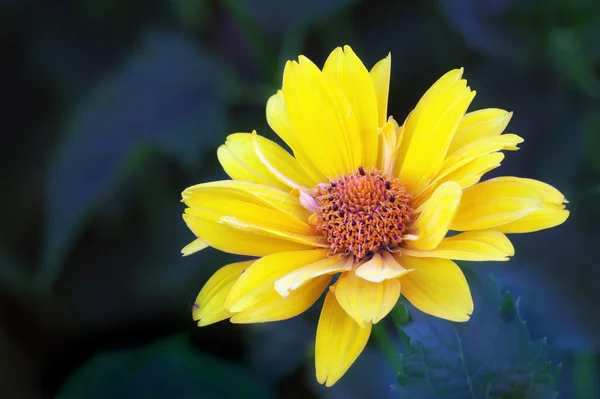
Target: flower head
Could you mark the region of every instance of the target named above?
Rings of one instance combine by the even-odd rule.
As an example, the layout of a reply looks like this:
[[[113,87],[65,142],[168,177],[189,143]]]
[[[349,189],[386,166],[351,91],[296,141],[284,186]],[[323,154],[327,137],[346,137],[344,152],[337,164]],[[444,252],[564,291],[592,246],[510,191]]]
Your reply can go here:
[[[187,208],[182,218],[198,238],[183,249],[184,256],[210,246],[229,253],[251,256],[258,259],[226,265],[215,273],[201,290],[192,315],[201,327],[227,318],[234,323],[268,322],[290,318],[302,313],[327,291],[317,329],[315,351],[317,380],[331,387],[347,370],[366,346],[372,326],[388,314],[402,295],[419,310],[451,321],[467,321],[474,308],[466,278],[453,260],[504,261],[515,252],[505,233],[531,232],[559,225],[569,216],[562,193],[540,181],[514,177],[500,177],[479,182],[485,173],[499,166],[504,157],[502,150],[515,150],[523,140],[515,134],[502,134],[513,114],[499,109],[484,109],[466,113],[475,94],[462,77],[463,69],[450,71],[433,84],[401,126],[386,113],[392,57],[385,57],[369,72],[349,46],[333,50],[322,70],[304,56],[286,64],[282,89],[268,100],[266,112],[269,125],[290,148],[293,155],[272,141],[252,133],[232,133],[218,151],[218,159],[231,180],[204,183],[186,189],[182,195]],[[340,277],[330,286],[335,274]]]

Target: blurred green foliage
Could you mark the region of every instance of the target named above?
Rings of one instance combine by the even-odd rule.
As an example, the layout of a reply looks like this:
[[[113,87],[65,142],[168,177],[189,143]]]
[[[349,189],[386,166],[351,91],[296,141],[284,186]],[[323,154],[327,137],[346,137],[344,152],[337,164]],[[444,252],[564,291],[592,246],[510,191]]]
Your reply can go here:
[[[101,397],[131,396],[150,379],[158,397],[235,397],[258,395],[299,398],[399,397],[394,372],[372,344],[345,378],[330,391],[316,386],[310,350],[319,309],[287,322],[243,327],[223,323],[197,330],[186,307],[212,272],[235,257],[209,249],[183,260],[178,251],[194,238],[181,220],[180,192],[191,184],[225,177],[216,160],[215,150],[230,132],[255,130],[275,140],[263,117],[266,100],[280,85],[284,62],[303,53],[320,65],[334,47],[349,43],[369,67],[392,51],[391,114],[401,121],[436,77],[454,67],[465,66],[468,82],[479,93],[472,108],[499,107],[516,112],[508,129],[526,138],[521,151],[508,155],[498,173],[539,178],[560,188],[571,202],[572,216],[563,227],[513,239],[518,255],[506,265],[472,265],[479,273],[493,271],[502,287],[521,299],[518,310],[535,342],[547,335],[550,360],[565,364],[559,384],[560,398],[597,397],[600,326],[599,260],[600,142],[600,2],[588,0],[499,0],[417,1],[314,0],[292,3],[270,0],[159,0],[137,1],[69,0],[58,2],[5,0],[0,2],[1,78],[5,97],[0,138],[0,174],[4,194],[0,200],[0,397],[75,397],[94,393]],[[248,392],[226,383],[225,374],[248,386]]]
[[[153,344],[145,348],[98,355],[90,360],[88,364],[74,375],[67,385],[63,387],[56,397],[60,399],[97,398],[129,398],[133,397],[154,398],[190,398],[194,397],[213,398],[246,397],[260,399],[273,398],[272,390],[250,375],[247,370],[235,365],[213,359],[198,352],[193,352],[185,337],[177,336]]]

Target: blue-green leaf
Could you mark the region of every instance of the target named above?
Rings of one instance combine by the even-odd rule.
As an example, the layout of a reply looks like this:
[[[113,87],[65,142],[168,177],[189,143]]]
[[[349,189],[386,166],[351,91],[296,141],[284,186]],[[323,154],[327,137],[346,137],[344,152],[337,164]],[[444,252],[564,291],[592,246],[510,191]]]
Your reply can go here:
[[[197,351],[190,347],[183,336],[176,336],[137,350],[123,350],[96,355],[69,379],[56,397],[60,399],[74,399],[85,398],[89,399],[150,398],[252,398],[265,399],[275,397],[272,391],[243,368],[208,356]]]
[[[410,338],[411,346],[408,354],[402,356],[404,370],[399,376],[403,397],[414,399],[549,399],[558,396],[554,384],[556,373],[547,359],[547,346],[545,340],[532,343],[524,322],[520,318],[516,303],[508,292],[502,295],[498,285],[491,277],[482,282],[475,276],[469,279],[475,304],[475,313],[468,323],[454,323],[434,318],[416,311],[411,312],[416,319],[403,328]]]

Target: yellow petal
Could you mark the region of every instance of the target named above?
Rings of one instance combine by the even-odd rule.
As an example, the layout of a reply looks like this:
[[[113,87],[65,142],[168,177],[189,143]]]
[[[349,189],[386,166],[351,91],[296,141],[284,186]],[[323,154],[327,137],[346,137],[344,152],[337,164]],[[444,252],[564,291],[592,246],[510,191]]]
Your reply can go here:
[[[389,252],[383,252],[383,254],[376,253],[371,259],[358,267],[355,271],[356,276],[368,281],[376,283],[389,279],[393,279],[410,272],[410,271],[401,266]]]
[[[212,218],[211,216],[207,216],[211,210],[192,208],[187,208],[185,211],[187,215],[206,220],[215,224],[225,226],[240,231],[244,231],[252,233],[290,241],[309,247],[319,247],[324,248],[329,246],[319,238],[320,237],[295,231],[286,230],[283,224],[272,226],[264,220],[250,220],[247,214],[222,215],[217,218]],[[245,211],[257,210],[256,214],[266,215],[269,212],[259,212],[257,208],[249,208]],[[206,233],[202,232],[202,237],[207,243]]]
[[[328,286],[331,280],[332,276],[322,276],[313,279],[297,289],[293,291],[287,297],[281,297],[273,288],[270,292],[262,301],[238,313],[234,313],[230,319],[231,323],[252,323],[278,321],[288,319],[296,316],[302,313],[312,306]]]
[[[263,235],[250,231],[244,231],[225,225],[216,223],[186,213],[182,217],[191,231],[212,247],[224,252],[241,255],[254,256],[262,256],[274,253],[280,252],[311,249],[312,246],[277,237],[276,235]]]
[[[389,92],[391,69],[391,52],[387,57],[381,60],[371,69],[370,74],[376,93],[378,113],[378,126],[382,126],[386,123],[387,117],[387,109]]]
[[[294,290],[301,286],[309,280],[322,275],[328,275],[351,270],[353,265],[353,261],[352,257],[342,258],[336,255],[323,259],[317,261],[290,272],[275,282],[275,289],[281,296],[285,296],[289,295],[290,291]]]
[[[554,226],[563,222],[568,215],[564,209],[564,196],[557,190],[551,186],[535,180],[512,177],[498,177],[475,185],[464,190],[459,209],[451,226],[452,230],[474,230],[493,229],[503,232],[523,232],[534,231]],[[520,219],[524,221],[522,225],[517,224]],[[506,230],[502,227],[508,225]],[[533,215],[536,211],[538,216]]]
[[[266,112],[267,120],[269,125],[282,139],[291,149],[298,162],[312,179],[312,180],[320,183],[328,181],[318,169],[317,169],[308,156],[302,146],[297,134],[294,130],[291,124],[286,110],[282,91],[280,89],[276,94],[270,97],[267,103]]]
[[[384,124],[379,131],[379,151],[377,167],[385,173],[392,174],[396,158],[398,143],[397,139],[398,137],[396,125],[392,119]]]
[[[256,131],[252,131],[251,141],[255,151],[261,161],[269,170],[273,175],[290,188],[307,187],[312,187],[318,183],[318,181],[313,180],[295,158],[277,144],[263,137],[257,135]]]
[[[281,182],[265,167],[256,154],[252,146],[244,145],[243,140],[240,140],[240,134],[233,134],[228,136],[226,142],[217,149],[217,156],[219,161],[224,170],[231,179],[252,182],[278,188],[284,190],[288,189],[287,185]]]
[[[342,274],[336,283],[334,291],[338,302],[348,315],[352,317],[361,328],[365,328],[371,323],[375,324],[385,317],[392,309],[398,301],[400,296],[400,282],[396,279],[390,279],[377,283],[365,280],[357,276],[352,272]]]
[[[567,210],[557,207],[550,206],[546,206],[520,219],[497,227],[498,230],[507,233],[525,233],[537,231],[550,228],[564,223],[569,216],[570,212]]]
[[[514,151],[519,149],[517,145],[524,141],[520,136],[513,134],[505,134],[498,136],[486,137],[470,143],[458,149],[447,158],[440,169],[445,169],[453,167],[457,163],[463,162],[468,159],[485,154],[488,154],[496,151],[505,150]]]
[[[286,110],[282,91],[278,90],[277,94],[272,95],[267,102],[266,111],[267,122],[273,130],[294,152],[298,149],[302,148],[298,137],[291,124]]]
[[[194,196],[204,194],[214,196],[215,198],[222,197],[233,198],[242,201],[268,207],[269,209],[277,210],[302,221],[307,221],[310,214],[299,202],[297,195],[279,189],[264,185],[244,181],[234,180],[225,180],[204,183],[192,186],[184,190],[182,194],[183,202],[188,206],[192,207],[199,203],[201,207],[202,200],[196,201]]]
[[[399,151],[400,157],[402,160],[407,152],[407,151],[419,121],[428,105],[433,102],[439,95],[447,90],[461,79],[464,70],[461,68],[450,71],[444,75],[433,84],[430,89],[426,91],[415,108],[410,114],[405,123],[405,136]]]
[[[305,222],[276,209],[258,204],[257,202],[248,200],[239,193],[230,190],[213,188],[221,193],[217,196],[210,190],[199,190],[184,199],[185,203],[191,207],[185,210],[186,214],[235,229],[284,239],[310,246],[326,246],[326,244],[319,244],[319,237],[312,235],[312,227]],[[195,232],[198,236],[208,242],[204,232]]]
[[[362,142],[362,155],[357,166],[372,167],[376,162],[378,142],[377,132],[378,126],[378,107],[375,89],[372,79],[364,65],[349,46],[344,46],[343,52],[339,47],[333,51],[327,60],[323,69],[323,74],[326,79],[334,82],[340,88],[356,118],[359,136],[356,140]],[[354,140],[348,144],[354,145]]]
[[[447,233],[448,229],[454,218],[460,203],[462,191],[459,185],[454,182],[445,182],[438,187],[428,201],[419,210],[420,214],[411,227],[411,233],[417,236],[410,244],[417,249],[426,250],[434,249],[440,242]]]
[[[367,344],[371,331],[372,325],[368,324],[365,328],[360,328],[356,322],[346,313],[338,303],[333,293],[329,292],[326,297],[320,317],[317,329],[315,348],[316,377],[319,383],[324,384],[329,387],[336,383],[345,373],[358,357]]]
[[[505,134],[500,136],[485,137],[462,147],[446,158],[437,173],[426,186],[423,190],[414,196],[413,205],[418,207],[424,202],[439,185],[446,181],[457,181],[463,189],[478,182],[483,174],[497,166],[504,157],[495,152],[502,150],[518,150],[517,144],[523,142],[522,138],[513,134]]]
[[[200,251],[208,247],[210,245],[203,240],[199,238],[184,247],[181,251],[181,252],[183,256],[187,256]]]
[[[229,161],[221,162],[224,169],[233,179],[244,180],[271,185],[273,178],[279,182],[275,187],[283,186],[288,188],[295,188],[299,186],[309,187],[313,187],[317,182],[312,179],[294,157],[277,144],[263,137],[257,136],[255,131],[253,134],[245,133],[236,133],[228,136],[225,146],[235,157],[233,165]],[[231,174],[228,170],[234,170],[241,162],[250,167],[255,175],[267,176],[269,180],[261,181],[250,180],[246,178],[241,178]],[[247,167],[244,173],[248,173]]]
[[[352,142],[353,138],[359,137],[356,119],[347,101],[344,108],[342,90],[333,91],[334,87],[325,80],[320,70],[306,57],[300,56],[298,62],[288,62],[285,67],[283,79],[283,94],[289,119],[294,130],[302,133],[298,137],[304,150],[314,164],[324,176],[331,179],[347,174],[356,169],[362,153],[361,142]],[[350,149],[349,142],[356,145]]]
[[[504,158],[504,154],[499,152],[483,155],[482,155],[473,159],[461,167],[448,174],[443,180],[449,181],[453,181],[460,185],[462,189],[469,187],[478,182],[485,173],[499,166]]]
[[[402,255],[398,259],[404,267],[415,269],[412,273],[407,274],[401,278],[402,293],[417,309],[434,316],[453,321],[461,322],[468,320],[473,311],[473,303],[468,284],[460,268],[452,260],[432,258],[418,258]]]
[[[488,230],[482,230],[480,231],[471,231],[444,238],[436,248],[432,250],[424,251],[407,248],[402,248],[402,254],[417,257],[428,257],[470,261],[504,261],[509,259],[508,257],[514,255],[514,248],[508,238],[502,233],[498,231]]]
[[[197,322],[198,326],[205,326],[228,318],[232,315],[224,306],[225,301],[231,288],[246,268],[247,269],[255,260],[247,261],[230,264],[223,267],[213,274],[203,287],[196,299],[193,310],[193,319]]]
[[[460,148],[470,143],[482,138],[500,135],[504,130],[508,124],[512,116],[512,112],[508,112],[500,109],[491,108],[479,110],[466,114],[460,123],[449,147],[448,153],[451,154]]]
[[[413,207],[419,207],[430,197],[437,187],[447,181],[454,181],[463,189],[471,186],[479,182],[483,175],[499,166],[504,158],[504,154],[500,152],[494,152],[494,153],[471,157],[454,165],[447,169],[441,169],[439,173],[423,191],[414,197],[412,204]]]
[[[433,177],[440,167],[446,155],[450,143],[458,125],[475,94],[466,85],[466,80],[458,80],[462,74],[462,70],[452,71],[445,75],[428,90],[408,118],[404,131],[404,138],[399,151],[399,159],[403,160],[397,164],[398,176],[406,186],[409,192],[416,193]]]
[[[567,202],[563,194],[558,190],[552,186],[548,184],[534,179],[514,177],[510,176],[506,176],[493,180],[501,180],[505,183],[521,184],[524,183],[536,189],[540,192],[542,196],[544,201],[548,203],[555,204],[564,208],[563,203]]]
[[[328,250],[308,250],[306,251],[297,251],[278,253],[266,256],[256,261],[240,278],[231,290],[225,304],[226,308],[235,313],[248,309],[273,295],[275,282],[288,273],[320,259],[326,258]]]

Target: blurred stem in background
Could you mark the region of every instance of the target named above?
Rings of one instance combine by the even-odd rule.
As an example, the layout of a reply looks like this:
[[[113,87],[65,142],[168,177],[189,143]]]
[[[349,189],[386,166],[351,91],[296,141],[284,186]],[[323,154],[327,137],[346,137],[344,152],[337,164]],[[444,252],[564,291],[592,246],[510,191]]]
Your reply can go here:
[[[598,376],[600,372],[598,365],[598,360],[596,354],[587,352],[579,353],[574,356],[573,377],[574,384],[573,385],[574,393],[573,397],[577,399],[596,399],[600,393],[598,389]]]
[[[392,337],[391,338],[383,320],[382,322],[373,325],[373,336],[378,346],[387,359],[390,365],[398,375],[402,375],[404,372],[404,367],[402,361],[402,355],[399,351]],[[406,308],[403,303],[398,303],[393,309],[391,313],[392,319],[404,348],[404,350],[408,350],[410,347],[410,339],[404,331],[402,327],[409,322],[410,317]]]
[[[385,325],[384,325],[383,321],[374,325],[373,326],[372,334],[378,346],[385,356],[391,366],[398,375],[403,373],[403,365],[397,349],[396,348],[393,340],[389,335]]]
[[[231,16],[240,26],[256,55],[258,64],[265,79],[270,80],[275,74],[275,67],[277,64],[277,59],[269,45],[269,42],[260,27],[252,17],[246,8],[243,2],[236,0],[223,0],[223,4]]]

